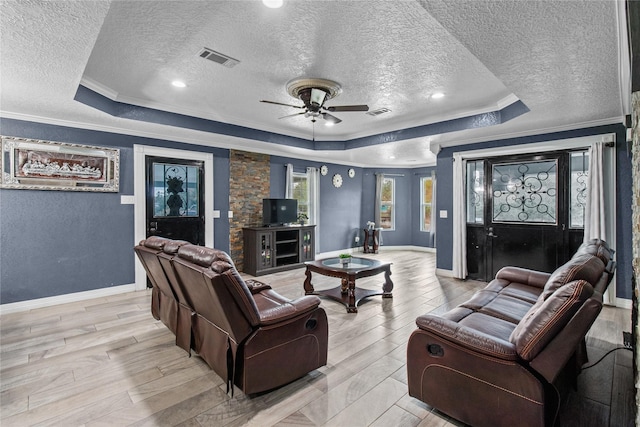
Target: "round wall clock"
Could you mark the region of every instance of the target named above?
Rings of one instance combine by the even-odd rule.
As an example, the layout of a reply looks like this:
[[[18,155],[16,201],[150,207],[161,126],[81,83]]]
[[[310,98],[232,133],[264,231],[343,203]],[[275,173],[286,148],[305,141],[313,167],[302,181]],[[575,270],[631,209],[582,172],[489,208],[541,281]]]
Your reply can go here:
[[[355,170],[352,168],[351,167],[348,171],[348,175],[350,178],[354,178],[355,174]]]
[[[334,187],[338,188],[341,187],[342,183],[342,178],[340,174],[336,174],[333,176],[333,180],[332,180]]]
[[[327,175],[328,171],[328,167],[326,165],[322,165],[320,169],[320,173],[324,176],[325,175]]]

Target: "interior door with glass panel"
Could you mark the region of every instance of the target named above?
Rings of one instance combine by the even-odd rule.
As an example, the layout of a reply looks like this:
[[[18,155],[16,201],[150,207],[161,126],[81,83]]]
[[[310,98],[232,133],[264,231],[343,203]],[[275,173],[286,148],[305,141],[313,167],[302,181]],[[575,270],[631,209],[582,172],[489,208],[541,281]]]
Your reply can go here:
[[[146,193],[146,236],[158,236],[189,241],[194,244],[205,245],[204,228],[204,162],[198,161],[164,158],[147,156],[145,161],[147,174]]]
[[[586,151],[567,153],[559,153],[522,157],[498,158],[467,162],[467,254],[469,277],[489,281],[503,266],[517,266],[542,271],[551,272],[568,260],[583,240],[584,197],[586,193]]]

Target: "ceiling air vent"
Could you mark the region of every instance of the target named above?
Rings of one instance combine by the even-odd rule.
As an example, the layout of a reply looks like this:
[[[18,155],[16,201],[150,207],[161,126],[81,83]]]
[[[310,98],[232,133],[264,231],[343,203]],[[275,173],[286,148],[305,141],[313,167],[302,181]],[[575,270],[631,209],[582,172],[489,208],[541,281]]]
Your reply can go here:
[[[370,111],[365,114],[367,114],[373,116],[377,116],[386,113],[390,112],[391,110],[387,108],[381,108],[379,109]]]
[[[202,58],[207,59],[211,61],[225,66],[226,67],[231,68],[238,64],[241,61],[222,54],[205,47],[200,51],[198,55]]]

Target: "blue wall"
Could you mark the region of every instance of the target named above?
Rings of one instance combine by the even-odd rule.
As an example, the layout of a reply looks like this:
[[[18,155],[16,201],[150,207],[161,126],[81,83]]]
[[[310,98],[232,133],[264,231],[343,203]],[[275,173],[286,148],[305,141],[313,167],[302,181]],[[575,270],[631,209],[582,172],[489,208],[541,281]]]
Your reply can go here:
[[[133,195],[133,144],[140,144],[207,152],[214,154],[214,208],[224,212],[220,219],[214,220],[214,237],[216,247],[229,251],[229,225],[226,213],[229,208],[229,154],[226,150],[168,141],[0,118],[1,135],[120,148],[120,193],[96,193],[2,189],[0,195],[0,300],[1,304],[134,283],[134,206],[121,204],[120,195]]]
[[[611,133],[616,133],[617,166],[616,175],[617,184],[616,207],[617,212],[616,223],[616,259],[618,264],[616,274],[617,287],[616,291],[617,297],[631,299],[631,260],[632,256],[631,245],[631,200],[632,196],[631,175],[631,156],[627,149],[625,130],[622,125],[608,125],[578,130],[508,139],[461,146],[443,148],[438,155],[436,172],[438,179],[437,210],[448,210],[448,219],[437,218],[437,267],[446,270],[452,270],[452,249],[453,231],[452,218],[453,196],[453,153],[463,151],[485,148],[490,148],[556,140]]]
[[[0,118],[1,135],[120,148],[120,193],[92,193],[21,190],[0,190],[0,304],[134,283],[134,206],[120,204],[120,195],[133,195],[133,145],[138,144],[205,152],[214,154],[214,209],[221,211],[221,217],[214,220],[214,246],[229,252],[229,222],[226,213],[229,209],[229,150],[162,140]],[[328,252],[356,246],[354,237],[361,234],[366,222],[374,219],[375,173],[405,175],[396,177],[396,230],[384,233],[384,246],[432,246],[428,233],[419,232],[419,177],[430,175],[433,168],[399,169],[355,168],[355,178],[348,178],[349,166],[328,163],[329,174],[320,177],[320,252]],[[438,156],[436,171],[438,177],[436,209],[449,211],[449,219],[437,219],[437,267],[450,271],[452,248],[452,156],[454,152],[616,132],[618,141],[624,141],[625,135],[623,126],[604,126],[575,131],[511,139],[444,149]],[[631,160],[624,143],[617,143],[617,162],[617,296],[624,298],[631,297]],[[292,163],[296,171],[303,172],[308,166],[319,167],[321,163],[298,159],[271,156],[271,197],[284,197],[285,163]],[[332,184],[332,176],[337,173],[343,176],[343,187],[335,188]]]
[[[349,166],[329,163],[322,163],[283,157],[271,156],[271,197],[283,197],[285,190],[285,165],[290,162],[294,168],[294,172],[305,172],[307,167],[319,167],[323,164],[327,165],[329,171],[326,176],[320,175],[320,223],[316,235],[319,240],[320,252],[327,252],[355,247],[355,235],[363,235],[359,232],[366,222],[361,219],[361,200],[363,177],[362,169],[354,167],[355,173],[354,179],[348,176]],[[342,187],[337,188],[332,185],[333,176],[337,173],[341,174],[343,181]]]

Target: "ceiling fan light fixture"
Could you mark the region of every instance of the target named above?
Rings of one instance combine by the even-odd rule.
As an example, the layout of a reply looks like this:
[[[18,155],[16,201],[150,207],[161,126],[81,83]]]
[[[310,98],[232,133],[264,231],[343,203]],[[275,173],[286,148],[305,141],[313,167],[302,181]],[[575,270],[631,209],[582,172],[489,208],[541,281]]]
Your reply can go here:
[[[262,0],[263,3],[266,7],[271,8],[279,8],[283,6],[283,0]]]
[[[323,105],[327,92],[324,91],[320,89],[314,88],[312,88],[311,91],[310,102],[315,105],[319,106]]]

